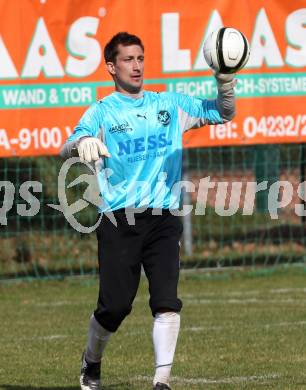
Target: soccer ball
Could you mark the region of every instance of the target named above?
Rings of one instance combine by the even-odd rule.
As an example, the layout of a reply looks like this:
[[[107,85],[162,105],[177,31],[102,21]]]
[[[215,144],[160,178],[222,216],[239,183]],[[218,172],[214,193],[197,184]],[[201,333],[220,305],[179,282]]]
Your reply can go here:
[[[239,30],[228,27],[224,27],[212,32],[204,42],[203,51],[204,57],[208,65],[214,70],[221,73],[234,73],[245,66],[250,56],[250,50],[248,40]]]

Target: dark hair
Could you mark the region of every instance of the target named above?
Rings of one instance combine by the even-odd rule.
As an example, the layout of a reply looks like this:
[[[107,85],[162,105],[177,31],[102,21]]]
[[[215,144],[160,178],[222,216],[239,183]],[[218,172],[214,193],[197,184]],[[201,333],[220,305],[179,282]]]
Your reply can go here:
[[[111,38],[111,39],[106,45],[104,49],[104,56],[105,62],[115,62],[117,54],[118,54],[118,45],[120,44],[124,46],[126,46],[137,45],[141,47],[144,52],[144,47],[142,42],[140,38],[135,35],[130,34],[127,32],[119,32]]]

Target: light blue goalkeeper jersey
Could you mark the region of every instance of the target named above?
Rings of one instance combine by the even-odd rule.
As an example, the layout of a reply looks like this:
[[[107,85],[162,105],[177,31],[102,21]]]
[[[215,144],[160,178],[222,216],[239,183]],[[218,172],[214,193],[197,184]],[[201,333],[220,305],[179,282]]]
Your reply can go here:
[[[75,141],[84,136],[91,136],[99,138],[105,143],[112,157],[103,159],[103,167],[97,175],[101,196],[100,212],[112,211],[128,207],[133,208],[144,207],[170,209],[175,209],[179,207],[180,196],[182,188],[180,184],[182,168],[182,133],[186,130],[206,124],[224,123],[216,105],[216,100],[205,100],[175,93],[164,92],[160,93],[144,91],[143,97],[135,99],[116,92],[91,105],[81,118],[73,133],[67,141]]]

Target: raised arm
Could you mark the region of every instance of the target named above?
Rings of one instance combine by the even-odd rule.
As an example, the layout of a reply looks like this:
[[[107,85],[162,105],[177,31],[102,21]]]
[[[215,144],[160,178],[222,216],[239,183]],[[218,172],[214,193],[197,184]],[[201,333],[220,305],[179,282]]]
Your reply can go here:
[[[236,84],[236,80],[234,79],[235,75],[233,74],[226,74],[216,73],[215,76],[217,84],[218,94],[216,101],[217,108],[221,115],[223,122],[231,121],[235,115],[235,96],[234,87]]]
[[[182,132],[194,128],[198,128],[208,124],[213,124],[224,123],[231,120],[235,115],[235,97],[234,88],[235,82],[233,74],[214,74],[217,84],[218,94],[216,99],[204,99],[187,96],[188,95],[175,94],[177,100],[179,120]]]

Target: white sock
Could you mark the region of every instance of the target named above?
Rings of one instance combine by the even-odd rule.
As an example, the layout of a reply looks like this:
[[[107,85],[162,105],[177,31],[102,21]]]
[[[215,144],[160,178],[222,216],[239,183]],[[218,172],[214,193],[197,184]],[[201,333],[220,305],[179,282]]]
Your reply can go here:
[[[155,356],[155,365],[156,369],[153,381],[153,385],[159,382],[169,385],[169,380],[174,356],[180,325],[180,314],[173,312],[168,312],[164,313],[156,313],[153,328],[153,341]]]
[[[102,357],[103,352],[110,337],[112,333],[104,328],[98,323],[93,314],[92,315],[89,322],[88,339],[85,355],[87,362],[92,363],[100,362]]]

